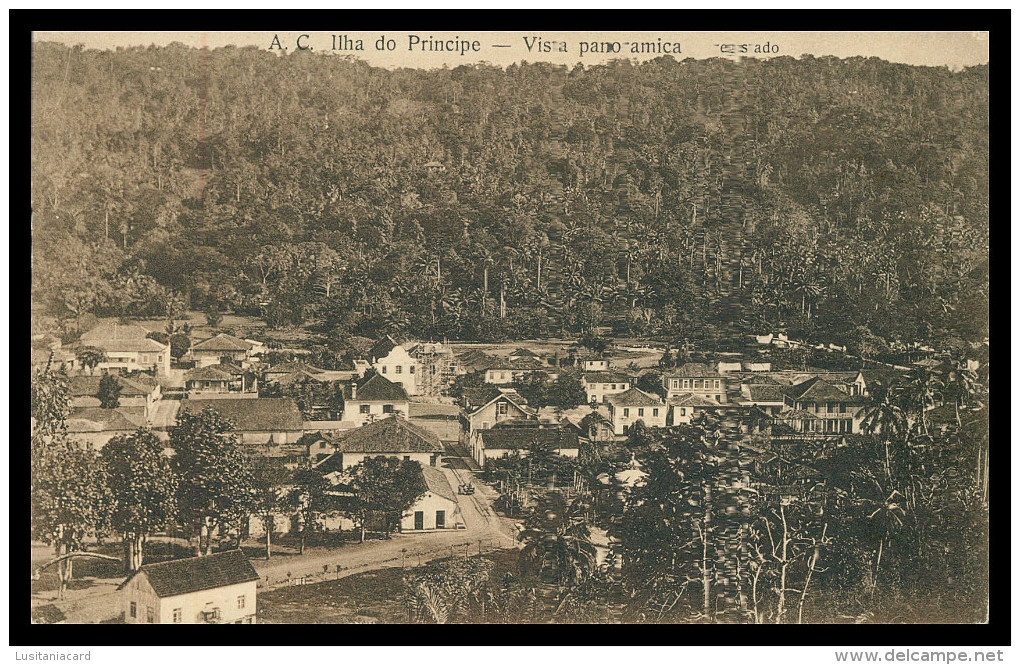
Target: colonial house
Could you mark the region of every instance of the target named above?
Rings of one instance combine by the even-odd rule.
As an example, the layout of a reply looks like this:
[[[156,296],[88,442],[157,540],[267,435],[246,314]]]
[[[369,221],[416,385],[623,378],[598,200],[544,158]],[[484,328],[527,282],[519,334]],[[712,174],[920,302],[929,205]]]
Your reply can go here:
[[[241,549],[234,549],[210,555],[143,565],[117,588],[121,593],[124,623],[176,624],[256,624],[257,582],[260,577]]]
[[[477,349],[472,349],[456,356],[455,374],[460,375],[477,372],[484,371],[495,365],[502,361]]]
[[[721,374],[707,365],[700,363],[685,363],[671,372],[665,373],[662,378],[663,384],[666,390],[667,400],[684,394],[693,394],[722,403],[726,403],[726,380]]]
[[[124,371],[141,370],[154,370],[158,375],[165,376],[169,374],[171,361],[169,344],[163,344],[147,337],[149,331],[137,325],[103,324],[89,331],[81,336],[81,345],[95,347],[102,350],[106,356],[106,360],[98,364],[96,369]]]
[[[636,388],[632,388],[625,392],[608,396],[606,401],[609,408],[609,416],[613,426],[614,434],[619,436],[626,435],[633,424],[640,420],[648,427],[666,427],[667,407],[659,397]]]
[[[585,354],[575,356],[575,365],[583,372],[608,372],[610,369],[610,359],[602,355],[589,355]]]
[[[592,403],[605,403],[607,396],[624,392],[631,388],[631,378],[621,373],[600,371],[584,372],[581,380],[585,391],[587,402]]]
[[[502,422],[490,429],[478,430],[472,441],[472,456],[478,465],[484,468],[487,460],[500,458],[515,454],[526,456],[530,450],[539,445],[553,450],[557,454],[569,457],[577,457],[579,453],[580,443],[577,431],[574,427],[565,427],[557,425],[544,425],[535,421]]]
[[[324,473],[346,470],[357,465],[366,458],[382,456],[417,461],[424,467],[434,467],[439,464],[443,450],[442,443],[434,433],[411,423],[402,417],[391,416],[361,427],[331,434],[323,434],[319,437],[335,452],[316,464],[315,468]]]
[[[600,405],[597,409],[583,417],[578,425],[588,439],[593,442],[610,442],[615,440],[615,434],[608,407],[605,405]]]
[[[408,418],[409,422],[432,432],[438,436],[441,441],[457,442],[460,437],[460,408],[454,404],[409,403]]]
[[[144,417],[124,412],[120,409],[107,409],[95,407],[74,408],[66,421],[67,431],[72,439],[84,442],[87,448],[99,451],[115,436],[130,435],[145,424]]]
[[[190,351],[189,355],[194,362],[196,367],[202,367],[219,364],[223,362],[234,363],[247,367],[253,354],[254,345],[250,342],[224,333],[221,333],[193,345]]]
[[[722,406],[720,402],[697,395],[688,393],[667,399],[667,404],[669,411],[667,422],[671,426],[683,424],[689,424],[701,411],[710,410]]]
[[[457,497],[445,473],[439,468],[422,465],[422,474],[428,491],[401,515],[400,532],[438,530],[456,528],[464,528],[464,521]]]
[[[48,334],[36,334],[31,337],[31,359],[33,371],[43,371],[48,367],[57,372],[62,368],[69,373],[76,371],[79,367],[76,356],[71,350],[62,348],[62,343],[60,339]]]
[[[217,411],[221,416],[234,424],[234,430],[240,437],[242,443],[257,446],[262,454],[272,457],[286,456],[292,453],[280,449],[280,445],[296,445],[303,434],[303,422],[301,412],[292,398],[258,398],[256,399],[190,399],[182,401],[181,408],[197,414],[207,408]]]
[[[409,399],[406,390],[400,385],[379,374],[374,374],[368,378],[352,382],[344,388],[344,408],[342,420],[360,426],[394,415],[401,415],[406,417],[409,411]]]
[[[369,351],[367,358],[377,374],[402,387],[408,395],[420,395],[417,372],[419,365],[418,360],[409,354],[403,346],[396,343],[393,338],[387,335],[375,343]]]
[[[258,398],[258,381],[254,373],[231,363],[222,363],[217,365],[207,365],[190,370],[184,374],[187,397],[191,399],[254,398]]]
[[[538,373],[549,379],[554,380],[558,377],[558,371],[533,358],[515,360],[497,361],[485,371],[485,382],[491,384],[506,384],[522,380],[530,374]]]
[[[161,388],[158,382],[147,376],[128,377],[112,375],[120,386],[119,403],[118,409],[123,413],[129,414],[139,421],[149,421],[152,416],[161,397]],[[103,377],[99,375],[75,376],[68,378],[69,396],[73,408],[91,408],[100,406],[98,395],[100,383]]]
[[[486,386],[478,389],[466,389],[462,395],[461,429],[464,443],[470,443],[476,431],[487,429],[502,421],[513,419],[537,419],[537,414],[515,390]]]
[[[742,366],[741,362],[737,361],[728,362],[724,361],[720,361],[717,366],[717,370],[719,374],[724,374],[738,372],[742,371]]]
[[[863,401],[861,397],[852,396],[817,376],[801,383],[783,388],[784,400],[784,411],[774,417],[778,422],[791,428],[796,432],[834,434],[855,433],[860,431],[860,420],[859,415],[862,410]]]

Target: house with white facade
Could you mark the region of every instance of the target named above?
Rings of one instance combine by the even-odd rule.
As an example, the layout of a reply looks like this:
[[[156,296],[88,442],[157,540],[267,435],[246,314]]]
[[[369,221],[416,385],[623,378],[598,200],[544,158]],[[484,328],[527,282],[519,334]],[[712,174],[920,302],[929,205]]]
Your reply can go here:
[[[726,403],[726,378],[715,369],[701,363],[685,363],[674,370],[663,374],[662,380],[668,400],[686,394],[693,394],[708,399],[713,399],[720,403]]]
[[[241,549],[234,549],[210,555],[143,565],[119,586],[124,622],[130,624],[146,623],[151,624],[256,624],[257,582],[260,577]]]
[[[623,393],[608,396],[606,401],[609,408],[610,421],[612,422],[614,433],[619,436],[626,435],[633,424],[640,420],[648,427],[666,427],[667,407],[659,397],[636,388],[632,388]]]
[[[106,354],[106,360],[98,364],[96,369],[101,370],[132,371],[132,370],[155,371],[157,375],[165,376],[169,374],[171,360],[169,343],[163,344],[147,337],[149,331],[138,325],[102,324],[82,335],[80,339],[81,346],[88,346],[100,349]]]
[[[485,386],[480,388],[465,389],[462,396],[461,428],[462,436],[462,443],[470,445],[475,431],[488,429],[501,421],[529,419],[537,420],[537,412],[513,389]]]
[[[233,363],[246,368],[250,362],[256,346],[251,342],[223,333],[221,333],[193,345],[188,354],[198,368],[225,363]]]
[[[607,396],[624,392],[631,388],[631,379],[626,375],[618,372],[590,371],[582,374],[581,382],[585,391],[587,402],[592,403],[602,403],[606,401]]]
[[[400,532],[409,532],[464,528],[464,519],[458,502],[458,498],[445,473],[439,468],[422,465],[422,474],[428,491],[403,513],[400,520]]]
[[[368,353],[368,359],[377,374],[402,387],[408,395],[416,395],[420,394],[418,378],[420,362],[408,352],[403,345],[397,344],[393,338],[387,335],[375,343]]]
[[[533,421],[512,421],[499,424],[490,429],[478,430],[472,440],[472,456],[478,465],[484,467],[487,460],[502,458],[516,454],[524,457],[538,445],[553,450],[556,454],[575,458],[579,455],[580,443],[576,427],[570,426],[548,425]]]
[[[119,402],[118,409],[123,413],[130,414],[143,421],[148,421],[154,413],[157,404],[162,397],[160,384],[149,376],[143,375],[127,377],[114,374],[113,377],[120,387]],[[85,375],[68,377],[69,396],[72,408],[100,408],[100,401],[98,397],[99,385],[103,377],[99,375]]]
[[[435,467],[439,465],[443,450],[442,443],[434,433],[396,415],[353,429],[332,433],[324,433],[319,437],[333,453],[314,466],[322,473],[337,471],[342,472],[361,463],[364,459],[381,456],[416,461],[424,467]]]
[[[379,374],[374,374],[365,379],[352,382],[344,387],[344,408],[342,421],[352,423],[356,426],[362,426],[393,415],[400,415],[406,418],[409,411],[409,398],[405,389],[400,385]]]
[[[215,410],[224,418],[231,421],[242,443],[250,445],[261,454],[268,457],[289,458],[304,455],[305,447],[298,444],[304,432],[302,415],[295,401],[290,398],[258,398],[254,399],[189,399],[181,401],[181,409],[197,414],[208,408]]]

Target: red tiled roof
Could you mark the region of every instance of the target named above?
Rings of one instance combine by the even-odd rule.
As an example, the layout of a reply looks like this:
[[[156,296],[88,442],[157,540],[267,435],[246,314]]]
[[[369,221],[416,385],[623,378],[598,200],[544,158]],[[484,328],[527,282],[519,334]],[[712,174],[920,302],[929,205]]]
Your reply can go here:
[[[237,549],[204,556],[143,565],[136,574],[145,574],[153,589],[160,598],[170,597],[258,580],[259,575],[241,550]],[[123,588],[133,576],[132,574],[119,588]]]

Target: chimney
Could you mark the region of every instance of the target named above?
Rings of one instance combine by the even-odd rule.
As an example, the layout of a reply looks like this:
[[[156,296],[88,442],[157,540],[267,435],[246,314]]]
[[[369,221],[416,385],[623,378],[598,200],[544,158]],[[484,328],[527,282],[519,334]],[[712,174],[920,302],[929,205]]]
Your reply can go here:
[[[353,400],[357,398],[357,384],[356,380],[351,382],[351,399]]]

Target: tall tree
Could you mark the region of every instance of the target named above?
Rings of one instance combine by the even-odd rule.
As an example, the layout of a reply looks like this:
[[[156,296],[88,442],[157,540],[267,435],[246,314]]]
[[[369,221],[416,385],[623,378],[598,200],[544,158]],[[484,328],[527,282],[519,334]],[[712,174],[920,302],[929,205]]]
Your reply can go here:
[[[163,443],[151,430],[141,429],[132,434],[114,437],[101,451],[114,501],[111,525],[122,535],[125,552],[125,565],[128,572],[137,570],[143,564],[145,543],[153,532],[163,529],[177,517],[177,498],[179,479],[173,469]]]

